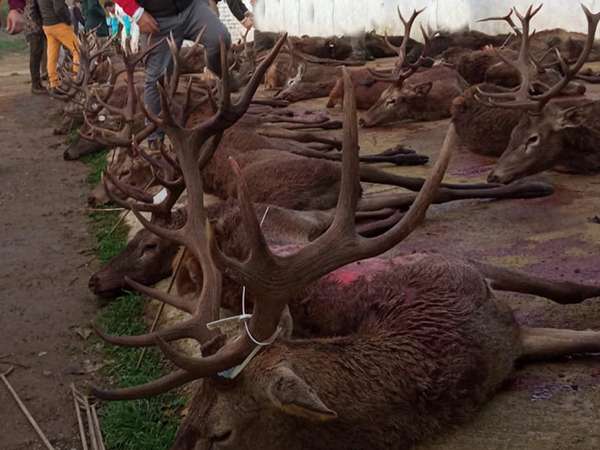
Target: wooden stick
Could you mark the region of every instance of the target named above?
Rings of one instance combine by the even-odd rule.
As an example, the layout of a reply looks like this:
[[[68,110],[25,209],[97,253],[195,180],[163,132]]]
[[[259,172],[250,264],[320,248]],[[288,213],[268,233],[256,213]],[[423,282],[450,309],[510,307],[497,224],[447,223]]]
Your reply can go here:
[[[90,436],[91,444],[93,450],[100,450],[98,446],[96,435],[93,426],[93,421],[88,397],[84,395],[83,399],[84,401],[84,405],[88,423],[88,431]]]
[[[102,450],[106,450],[103,440],[103,438],[98,417],[97,414],[96,407],[95,403],[91,405],[92,411],[92,416],[94,427],[99,445],[99,449]]]
[[[82,445],[83,450],[88,450],[88,446],[83,422],[79,403],[78,399],[78,395],[76,391],[74,383],[71,383],[71,387],[78,424]]]
[[[170,280],[169,287],[168,285],[167,293],[170,293],[174,285],[177,276],[179,272],[184,258],[188,249],[184,248],[180,255],[174,272]],[[161,317],[165,307],[164,301],[160,306],[156,314],[150,329],[150,333],[154,332],[156,328]],[[146,346],[142,351],[136,365],[136,369],[139,369],[144,358],[147,350]]]
[[[10,367],[6,372],[0,374],[0,377],[18,405],[22,412],[36,432],[39,437],[42,441],[48,450],[55,450],[47,438],[18,395],[9,382],[7,377],[14,369],[14,367]]]

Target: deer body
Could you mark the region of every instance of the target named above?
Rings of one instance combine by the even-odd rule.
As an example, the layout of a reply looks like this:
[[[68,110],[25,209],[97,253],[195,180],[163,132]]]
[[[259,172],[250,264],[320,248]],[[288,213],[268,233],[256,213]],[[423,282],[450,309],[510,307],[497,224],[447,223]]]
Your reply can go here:
[[[354,86],[357,104],[357,108],[361,110],[367,110],[375,104],[385,90],[389,87],[390,83],[383,81],[379,81],[374,78],[367,69],[355,69],[350,71]],[[329,95],[329,99],[327,104],[327,108],[334,107],[338,104],[342,104],[343,96],[343,81],[342,77],[338,77],[334,86]]]
[[[281,341],[261,351],[230,388],[207,379],[192,404],[191,410],[182,427],[173,450],[192,450],[186,442],[198,441],[202,450],[211,448],[234,449],[346,450],[351,448],[388,449],[408,449],[417,441],[439,432],[442,427],[462,421],[480,407],[512,371],[514,362],[521,354],[518,327],[509,308],[494,298],[480,274],[470,266],[431,256],[412,255],[389,265],[377,273],[369,272],[368,281],[359,276],[331,286],[326,277],[311,288],[306,301],[309,305],[322,305],[322,311],[343,323],[345,311],[352,314],[344,334],[329,336],[317,334],[306,340]],[[287,386],[289,404],[278,397],[278,385]],[[260,430],[260,433],[243,432],[244,428]],[[294,381],[305,389],[292,389]],[[218,441],[229,432],[227,441]],[[338,291],[332,299],[331,288]]]

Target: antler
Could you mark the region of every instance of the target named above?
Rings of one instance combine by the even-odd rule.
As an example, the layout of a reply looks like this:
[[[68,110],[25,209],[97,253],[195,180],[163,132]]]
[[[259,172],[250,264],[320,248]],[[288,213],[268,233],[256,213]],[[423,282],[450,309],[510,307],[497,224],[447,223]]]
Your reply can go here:
[[[161,342],[194,337],[205,348],[219,336],[216,332],[208,330],[206,324],[218,318],[222,287],[220,271],[215,264],[211,253],[210,232],[204,199],[202,170],[211,158],[219,143],[224,130],[234,124],[244,114],[268,67],[275,58],[286,38],[285,34],[278,42],[266,59],[260,64],[238,100],[232,103],[229,87],[225,45],[221,41],[221,58],[222,66],[221,95],[217,111],[212,117],[192,128],[186,128],[184,123],[177,123],[172,113],[173,101],[165,87],[159,86],[162,108],[160,118],[147,111],[149,118],[164,129],[174,146],[188,194],[187,217],[186,223],[179,229],[168,229],[150,222],[141,215],[135,204],[130,203],[133,212],[148,230],[186,246],[190,255],[198,262],[203,274],[203,287],[195,307],[185,307],[182,301],[170,296],[161,296],[166,302],[192,313],[192,318],[173,327],[140,336],[113,337],[98,333],[107,341],[118,345],[135,346],[148,346],[156,344],[158,338]],[[197,375],[179,371],[146,385],[114,392],[94,390],[97,397],[110,399],[123,399],[155,394],[195,379]],[[131,286],[144,292],[155,294],[154,291],[129,281]]]
[[[127,98],[123,107],[118,107],[110,104],[106,95],[102,96],[97,89],[92,89],[91,98],[111,114],[122,119],[123,125],[119,130],[115,131],[93,124],[88,114],[84,111],[84,119],[91,132],[86,138],[103,142],[110,145],[129,147],[134,137],[134,125],[139,115],[138,109],[139,97],[135,84],[135,73],[138,65],[145,57],[150,52],[163,43],[162,39],[147,47],[145,51],[132,52],[130,37],[123,48],[117,45],[116,49],[125,67],[127,90]],[[149,135],[155,128],[152,123],[135,136],[135,140],[139,142]],[[109,92],[113,91],[119,73],[113,73],[109,82]]]
[[[531,77],[530,62],[532,58],[530,54],[530,40],[534,33],[530,33],[530,22],[540,10],[542,5],[535,9],[531,5],[523,17],[515,7],[514,11],[522,25],[521,44],[517,61],[511,61],[498,51],[496,53],[504,62],[514,68],[519,72],[521,80],[520,86],[513,90],[505,93],[486,93],[479,89],[476,99],[492,107],[519,108],[539,113],[551,99],[557,96],[579,72],[587,60],[592,49],[597,28],[600,21],[600,13],[592,14],[586,6],[581,5],[588,21],[588,31],[585,46],[577,61],[571,68],[557,49],[554,49],[555,55],[561,67],[563,75],[557,83],[550,87],[542,94],[535,95],[531,93],[533,84]],[[534,65],[539,68],[537,60]]]
[[[401,85],[405,80],[415,73],[424,63],[425,56],[429,51],[431,43],[431,37],[421,24],[420,28],[424,41],[424,47],[417,61],[413,63],[408,63],[407,49],[414,23],[417,18],[425,9],[418,10],[414,10],[409,20],[406,20],[398,7],[397,11],[400,19],[404,26],[404,35],[400,46],[394,46],[389,40],[386,32],[385,36],[385,40],[388,46],[398,53],[398,60],[391,74],[383,73],[372,69],[368,69],[372,76],[377,80],[394,82]]]
[[[344,84],[345,124],[342,177],[342,185],[333,221],[325,233],[293,255],[279,256],[272,253],[267,244],[248,193],[248,189],[238,165],[233,161],[232,166],[238,177],[238,196],[243,223],[252,244],[248,258],[244,261],[235,260],[222,253],[213,239],[211,247],[213,256],[221,268],[225,269],[257,295],[257,300],[246,333],[229,342],[215,355],[202,358],[194,358],[180,354],[162,339],[157,339],[158,345],[172,362],[196,378],[210,376],[239,364],[254,350],[257,341],[266,341],[274,335],[289,299],[289,293],[303,288],[320,277],[348,263],[380,254],[397,244],[411,233],[422,220],[442,179],[449,160],[451,148],[456,144],[452,127],[435,168],[416,201],[407,214],[385,234],[375,238],[363,238],[357,233],[355,225],[355,212],[360,193],[359,183],[358,136],[356,104],[349,72],[344,68]]]

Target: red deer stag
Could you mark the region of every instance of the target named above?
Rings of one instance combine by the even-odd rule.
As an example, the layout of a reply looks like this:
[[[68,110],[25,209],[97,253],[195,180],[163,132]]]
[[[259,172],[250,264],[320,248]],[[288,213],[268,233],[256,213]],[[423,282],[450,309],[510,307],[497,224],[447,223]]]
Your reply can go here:
[[[277,449],[344,450],[358,447],[374,449],[407,449],[426,436],[465,418],[485,402],[510,374],[517,359],[553,357],[572,353],[599,352],[600,332],[529,328],[518,325],[509,307],[493,296],[481,272],[470,264],[424,255],[411,255],[370,273],[338,285],[338,290],[353,307],[354,320],[344,335],[290,339],[289,320],[284,321],[291,293],[309,288],[326,306],[329,294],[320,289],[320,281],[340,267],[379,255],[405,239],[423,219],[444,174],[456,139],[451,124],[435,168],[407,214],[386,233],[373,238],[358,237],[353,219],[360,194],[358,187],[358,130],[350,76],[346,75],[345,123],[343,184],[332,225],[320,236],[296,252],[275,253],[267,245],[241,173],[237,170],[241,213],[251,247],[244,262],[227,255],[214,243],[203,204],[202,167],[209,159],[224,127],[234,122],[245,105],[231,104],[225,90],[218,113],[202,126],[184,131],[166,114],[161,122],[173,138],[190,199],[186,224],[179,230],[165,230],[147,223],[155,232],[184,244],[201,268],[204,283],[195,305],[170,297],[169,302],[193,315],[190,319],[172,328],[139,337],[112,337],[111,341],[127,345],[157,345],[179,369],[149,384],[112,391],[94,389],[94,395],[100,399],[122,400],[154,395],[196,380],[203,380],[195,392],[189,414],[179,432],[174,449]],[[218,319],[222,293],[222,270],[244,284],[257,300],[239,335],[229,340],[206,324]],[[185,356],[168,343],[183,338],[195,338],[202,346],[202,357]]]
[[[405,20],[398,7],[398,13],[405,29],[405,37],[397,51],[399,59],[392,74],[384,74],[370,71],[375,79],[389,82],[390,86],[383,92],[377,101],[362,117],[360,121],[362,127],[374,127],[401,120],[438,120],[450,116],[450,108],[453,99],[461,94],[466,84],[455,70],[445,65],[438,65],[426,70],[419,70],[423,65],[426,53],[430,45],[430,38],[423,28],[421,28],[425,42],[425,46],[422,54],[416,62],[409,63],[407,57],[407,40],[410,36],[412,27],[417,17],[424,10],[414,11],[410,19]]]
[[[600,102],[591,102],[565,109],[551,103],[577,74],[585,63],[591,51],[600,18],[600,13],[592,14],[586,7],[582,6],[588,22],[588,32],[585,46],[575,64],[571,66],[567,64],[560,53],[556,51],[556,57],[560,62],[563,74],[560,81],[550,86],[541,94],[532,93],[532,80],[529,68],[530,52],[530,22],[540,10],[541,6],[535,9],[529,8],[524,16],[517,12],[523,28],[521,46],[517,62],[504,60],[519,71],[521,79],[519,87],[512,91],[499,93],[487,92],[480,88],[479,94],[482,101],[492,107],[507,108],[522,112],[519,122],[512,131],[508,145],[488,178],[492,182],[509,183],[520,178],[552,168],[573,173],[597,173],[600,169],[600,153],[597,148],[600,141],[597,116],[600,111]]]

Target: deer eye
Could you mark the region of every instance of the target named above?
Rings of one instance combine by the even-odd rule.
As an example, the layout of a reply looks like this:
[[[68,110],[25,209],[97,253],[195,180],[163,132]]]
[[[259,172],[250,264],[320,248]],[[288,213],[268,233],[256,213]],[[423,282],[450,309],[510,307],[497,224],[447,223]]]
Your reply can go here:
[[[538,134],[534,134],[530,136],[529,137],[527,140],[527,146],[531,146],[539,144],[540,138]]]
[[[152,243],[144,246],[142,250],[142,255],[146,254],[145,253],[154,251],[158,248],[158,244],[154,243]]]

